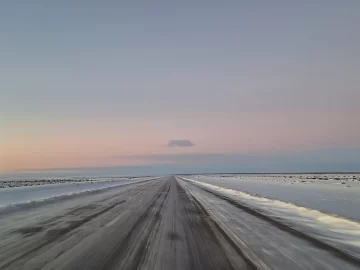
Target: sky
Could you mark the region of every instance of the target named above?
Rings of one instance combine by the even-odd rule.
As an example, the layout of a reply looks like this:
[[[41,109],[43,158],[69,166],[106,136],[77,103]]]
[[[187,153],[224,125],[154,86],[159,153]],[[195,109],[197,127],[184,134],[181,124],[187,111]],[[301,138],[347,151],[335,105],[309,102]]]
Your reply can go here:
[[[360,171],[360,0],[248,1],[30,1],[5,1],[0,4],[0,174],[55,171],[158,174],[167,173],[224,172],[290,172],[325,171]]]

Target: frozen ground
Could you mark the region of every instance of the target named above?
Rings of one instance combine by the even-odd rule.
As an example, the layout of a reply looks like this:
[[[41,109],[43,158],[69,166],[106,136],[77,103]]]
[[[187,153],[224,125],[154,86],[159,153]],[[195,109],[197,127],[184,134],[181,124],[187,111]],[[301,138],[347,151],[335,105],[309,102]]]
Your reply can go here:
[[[225,269],[268,270],[272,269],[287,270],[318,269],[335,270],[351,270],[360,269],[360,260],[351,254],[347,254],[295,231],[288,224],[282,225],[258,213],[258,207],[246,208],[236,197],[230,198],[229,190],[199,182],[183,180],[177,177],[164,177],[156,179],[121,185],[96,192],[83,193],[54,201],[50,201],[17,211],[11,211],[1,215],[0,222],[0,269],[165,269]]]
[[[239,190],[247,193],[294,204],[300,206],[321,211],[322,212],[340,216],[360,222],[360,174],[307,174],[301,175],[295,174],[293,175],[194,175],[187,177],[195,180],[234,190]]]

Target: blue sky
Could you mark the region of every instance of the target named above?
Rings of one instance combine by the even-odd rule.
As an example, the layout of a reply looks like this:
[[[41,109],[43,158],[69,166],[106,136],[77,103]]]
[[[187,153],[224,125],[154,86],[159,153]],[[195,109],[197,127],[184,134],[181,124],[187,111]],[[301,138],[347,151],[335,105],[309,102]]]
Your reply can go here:
[[[209,168],[219,171],[235,170],[302,171],[321,169],[336,171],[360,170],[360,126],[357,118],[360,114],[360,29],[360,1],[262,1],[135,1],[64,1],[53,3],[46,1],[5,1],[0,6],[0,94],[0,144],[1,172],[11,172],[55,168],[114,167],[152,167],[151,171],[160,173],[167,168],[174,172]],[[169,140],[186,140],[194,143],[192,147],[166,147]],[[281,162],[285,159],[292,161],[292,165]],[[186,160],[194,160],[190,166]]]

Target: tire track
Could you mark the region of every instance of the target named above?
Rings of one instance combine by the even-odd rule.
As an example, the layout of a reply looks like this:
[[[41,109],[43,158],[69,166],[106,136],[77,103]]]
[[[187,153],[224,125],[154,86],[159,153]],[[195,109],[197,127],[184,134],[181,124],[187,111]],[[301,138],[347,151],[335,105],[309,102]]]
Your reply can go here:
[[[24,250],[22,253],[6,262],[0,263],[0,269],[11,268],[13,264],[18,264],[33,257],[38,252],[50,245],[54,243],[55,244],[66,235],[93,220],[108,212],[118,206],[131,201],[139,194],[154,186],[159,185],[159,181],[154,183],[145,183],[144,186],[136,187],[130,190],[129,199],[117,201],[116,199],[121,198],[128,190],[107,198],[98,201],[96,202],[106,204],[106,202],[111,201],[110,205],[104,207],[104,205],[97,207],[97,205],[92,204],[79,207],[72,209],[61,215],[53,217],[42,222],[38,226],[28,227],[23,227],[11,232],[14,233],[19,233],[24,235],[24,237],[41,232],[46,225],[52,225],[61,219],[72,216],[75,217],[88,209],[91,214],[83,217],[79,220],[69,220],[65,223],[70,224],[63,228],[55,228],[46,230],[45,234],[39,239],[34,238],[34,240],[27,243],[26,245],[31,247],[27,250],[26,246],[22,247],[23,243],[19,242],[17,246],[13,246],[13,249]],[[31,242],[35,242],[32,245]]]
[[[189,218],[188,224],[190,232],[187,235],[193,235],[196,240],[197,244],[204,243],[203,247],[210,256],[209,257],[210,261],[206,262],[207,258],[203,255],[197,254],[198,258],[191,256],[190,265],[190,269],[240,269],[257,270],[258,268],[249,260],[247,258],[225,232],[214,222],[208,212],[202,207],[201,203],[192,196],[185,192],[184,188],[177,182],[178,193],[183,205],[182,209],[185,213],[183,214]],[[220,253],[221,260],[217,259],[215,255],[216,253]],[[187,201],[191,203],[191,207],[186,207]],[[188,248],[193,245],[187,241]],[[208,241],[212,242],[214,246],[209,245]],[[234,255],[238,257],[237,260],[234,260]],[[218,247],[215,253],[214,247]],[[191,252],[191,248],[187,249]],[[233,253],[231,257],[229,253]],[[193,239],[187,239],[191,241]]]
[[[236,252],[238,256],[242,257],[250,269],[254,270],[258,270],[259,268],[254,262],[247,257],[241,249],[229,236],[211,217],[211,216],[208,212],[197,199],[193,196],[192,195],[193,202],[194,200],[194,205],[198,210],[198,211],[203,213],[204,216],[206,216],[207,224],[210,230],[214,231],[223,237],[226,241]]]
[[[3,268],[9,267],[10,266],[14,263],[19,261],[26,257],[30,256],[33,253],[50,244],[66,234],[90,221],[107,212],[112,209],[116,206],[126,202],[123,200],[112,205],[100,211],[81,220],[72,224],[67,227],[62,229],[52,230],[48,231],[47,235],[48,237],[44,242],[40,243],[35,247],[22,254],[6,263],[0,266]]]
[[[167,183],[155,197],[149,206],[145,209],[125,236],[123,240],[118,243],[113,249],[111,257],[107,259],[106,264],[102,266],[102,269],[111,269],[115,268],[126,269],[138,269],[141,264],[142,264],[147,251],[148,243],[151,233],[156,232],[155,226],[157,228],[161,218],[161,211],[165,202],[167,199],[170,187]],[[125,262],[119,267],[119,261]],[[156,211],[151,211],[151,209],[156,207]],[[140,239],[140,241],[134,241],[134,239]],[[131,244],[135,242],[135,246]],[[159,203],[159,206],[155,206]]]

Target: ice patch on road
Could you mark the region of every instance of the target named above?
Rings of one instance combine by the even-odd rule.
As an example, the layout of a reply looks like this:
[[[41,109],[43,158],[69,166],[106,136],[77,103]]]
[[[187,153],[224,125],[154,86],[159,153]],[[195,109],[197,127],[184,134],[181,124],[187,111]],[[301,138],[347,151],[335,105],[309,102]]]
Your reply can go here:
[[[205,189],[221,195],[252,209],[277,221],[291,228],[302,232],[311,237],[319,240],[329,245],[337,248],[347,253],[356,258],[360,259],[360,223],[346,219],[342,217],[326,214],[319,211],[276,200],[256,196],[240,191],[217,186],[215,185],[201,182],[191,179],[180,177],[185,180]]]

